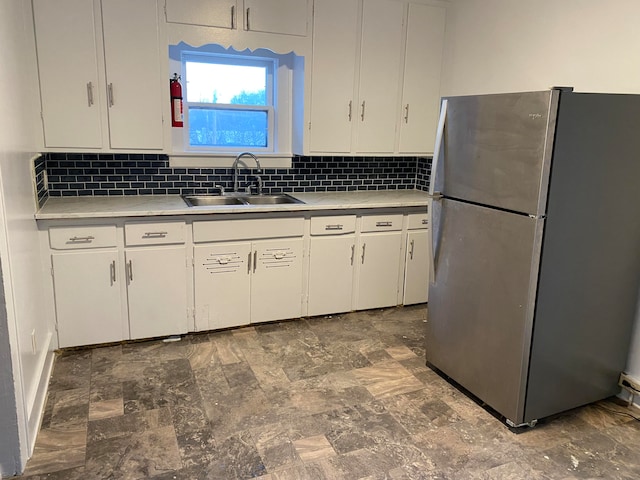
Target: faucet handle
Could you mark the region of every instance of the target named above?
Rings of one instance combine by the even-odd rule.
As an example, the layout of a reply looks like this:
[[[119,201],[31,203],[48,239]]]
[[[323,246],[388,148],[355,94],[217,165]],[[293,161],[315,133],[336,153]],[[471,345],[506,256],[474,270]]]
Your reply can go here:
[[[220,192],[220,195],[224,195],[225,193],[225,187],[221,185],[215,183],[214,188],[218,188]]]

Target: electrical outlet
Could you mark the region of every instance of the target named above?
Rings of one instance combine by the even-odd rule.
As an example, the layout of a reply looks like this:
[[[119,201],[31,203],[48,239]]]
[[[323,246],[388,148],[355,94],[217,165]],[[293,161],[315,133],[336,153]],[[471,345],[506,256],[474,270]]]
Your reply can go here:
[[[619,380],[619,386],[631,392],[636,394],[640,393],[640,381],[632,377],[625,373],[621,373]]]

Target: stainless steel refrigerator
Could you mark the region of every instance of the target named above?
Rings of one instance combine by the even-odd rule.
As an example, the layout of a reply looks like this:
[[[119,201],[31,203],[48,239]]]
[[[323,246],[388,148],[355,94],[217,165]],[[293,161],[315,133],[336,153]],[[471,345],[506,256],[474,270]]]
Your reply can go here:
[[[539,419],[619,393],[618,379],[626,364],[640,285],[640,95],[575,93],[563,88],[548,91],[444,98],[432,171],[432,241],[433,267],[429,298],[426,343],[426,362],[459,384],[514,425],[533,424]]]

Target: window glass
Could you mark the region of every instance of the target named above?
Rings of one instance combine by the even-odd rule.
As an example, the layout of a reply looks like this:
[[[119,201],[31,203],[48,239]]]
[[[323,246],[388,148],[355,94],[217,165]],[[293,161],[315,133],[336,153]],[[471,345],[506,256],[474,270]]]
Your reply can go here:
[[[209,109],[197,107],[189,107],[189,144],[193,146],[208,147],[254,147],[264,148],[268,146],[268,125],[267,112],[263,111],[225,109]]]
[[[185,78],[185,141],[190,149],[204,150],[225,150],[244,149],[273,151],[273,127],[276,115],[273,103],[275,84],[274,75],[276,59],[232,55],[183,53],[182,59]]]
[[[187,83],[187,102],[225,104],[260,105],[267,105],[267,76],[268,72],[266,66],[251,66],[210,63],[204,63],[193,61],[185,61],[185,68]]]

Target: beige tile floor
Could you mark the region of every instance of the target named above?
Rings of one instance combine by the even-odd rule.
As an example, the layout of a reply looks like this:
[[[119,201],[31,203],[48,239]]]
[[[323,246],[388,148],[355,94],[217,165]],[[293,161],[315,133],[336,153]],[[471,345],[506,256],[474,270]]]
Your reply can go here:
[[[518,434],[425,366],[424,337],[425,305],[363,312],[246,327],[235,330],[188,335],[178,342],[151,341],[62,352],[57,356],[43,420],[34,454],[22,479],[239,479],[256,478],[264,480],[332,479],[636,479],[640,478],[640,423],[627,414],[639,414],[612,399],[565,413]]]

